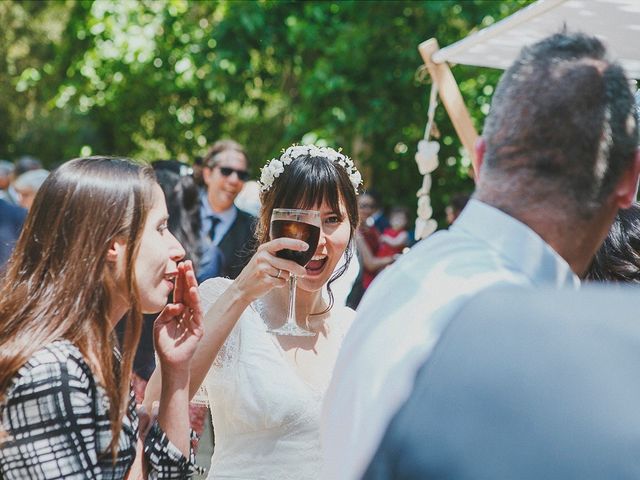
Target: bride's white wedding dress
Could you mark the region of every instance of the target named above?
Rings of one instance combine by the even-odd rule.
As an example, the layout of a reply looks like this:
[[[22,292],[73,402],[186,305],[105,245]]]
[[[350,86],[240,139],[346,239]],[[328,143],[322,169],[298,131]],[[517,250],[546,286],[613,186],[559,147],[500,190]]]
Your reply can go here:
[[[319,429],[321,402],[330,380],[330,373],[320,387],[313,387],[302,380],[290,363],[275,336],[267,332],[267,328],[260,315],[262,306],[259,298],[245,310],[218,355],[205,380],[216,438],[209,479],[257,479],[274,480],[319,478],[321,468],[321,451]],[[199,288],[205,313],[232,281],[216,277],[205,282]],[[355,314],[350,308],[334,306],[331,319],[332,332],[343,338]]]

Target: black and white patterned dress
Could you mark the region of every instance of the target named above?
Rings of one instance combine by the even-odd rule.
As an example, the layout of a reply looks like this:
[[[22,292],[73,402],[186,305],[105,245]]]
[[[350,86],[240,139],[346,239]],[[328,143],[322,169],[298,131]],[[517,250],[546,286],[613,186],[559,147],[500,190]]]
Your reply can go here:
[[[135,400],[132,396],[119,438],[119,448],[115,463],[108,449],[112,436],[109,418],[109,402],[103,388],[97,384],[88,365],[75,345],[62,339],[40,350],[18,371],[0,409],[1,429],[9,435],[0,446],[0,479],[123,479],[134,462],[138,432],[138,419],[135,409]],[[188,459],[173,445],[155,421],[145,440],[145,456],[150,468],[149,479],[177,479],[188,478],[201,470],[195,465],[193,451]]]

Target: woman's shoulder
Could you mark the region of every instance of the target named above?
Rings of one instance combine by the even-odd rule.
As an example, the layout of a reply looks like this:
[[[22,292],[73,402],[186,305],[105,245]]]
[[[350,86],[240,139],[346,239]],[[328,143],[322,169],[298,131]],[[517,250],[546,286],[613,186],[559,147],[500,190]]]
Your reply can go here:
[[[86,388],[90,387],[91,371],[79,348],[68,340],[57,340],[37,350],[17,372],[13,386],[13,390],[19,389],[44,388],[48,386],[60,387],[71,386],[75,388]]]
[[[201,283],[198,288],[199,292],[201,296],[206,295],[211,295],[220,296],[231,284],[233,280],[223,277],[215,277],[206,280]]]
[[[25,367],[37,368],[63,364],[77,365],[79,367],[87,365],[83,355],[75,344],[68,340],[62,339],[50,343],[37,350],[26,363]]]
[[[199,285],[198,289],[202,304],[203,310],[205,313],[210,307],[229,287],[233,282],[231,279],[222,277],[214,277],[206,280]]]

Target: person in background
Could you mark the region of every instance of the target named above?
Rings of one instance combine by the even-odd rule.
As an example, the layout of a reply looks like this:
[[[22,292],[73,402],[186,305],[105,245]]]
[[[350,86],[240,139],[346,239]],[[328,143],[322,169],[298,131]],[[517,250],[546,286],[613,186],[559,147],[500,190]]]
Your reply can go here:
[[[16,178],[28,171],[35,170],[44,169],[42,162],[38,159],[32,156],[28,155],[23,155],[15,162],[16,166],[14,174]]]
[[[16,206],[1,198],[0,199],[0,276],[1,278],[6,263],[10,256],[16,242],[21,232],[27,212],[26,209]]]
[[[404,207],[395,207],[391,209],[389,217],[390,227],[384,230],[383,234],[379,238],[379,246],[375,257],[387,257],[402,254],[404,249],[409,246],[410,240],[410,236],[408,231],[409,217],[408,210]]]
[[[185,251],[167,229],[167,210],[162,191],[155,181],[152,169],[125,159],[102,157],[72,159],[55,170],[39,189],[0,287],[0,475],[4,479],[108,478],[113,479],[137,478],[147,466],[152,479],[184,479],[198,472],[189,443],[188,412],[189,363],[203,334],[197,285],[190,262],[180,263]],[[157,420],[152,421],[148,434],[140,421],[130,387],[131,364],[141,329],[141,314],[161,311],[154,327],[154,338],[163,373]],[[111,330],[125,316],[126,327],[123,343],[119,343]],[[174,302],[166,306],[168,295],[174,290]]]
[[[18,176],[13,184],[13,186],[18,196],[18,201],[20,206],[28,210],[29,210],[39,189],[49,175],[49,171],[44,169],[39,169],[35,170],[30,170]]]
[[[13,179],[13,174],[15,170],[15,166],[13,163],[6,160],[0,160],[0,198],[13,204],[13,202],[8,192],[9,187]]]
[[[358,306],[367,288],[377,273],[395,261],[393,256],[381,257],[377,257],[376,253],[379,247],[379,239],[381,232],[375,227],[375,223],[372,216],[376,210],[376,201],[374,195],[367,191],[361,194],[358,199],[358,208],[360,220],[355,237],[355,241],[358,260],[360,266],[360,270],[358,275],[354,281],[352,288],[346,299],[346,305],[355,310]]]
[[[449,204],[445,209],[446,218],[448,225],[451,225],[458,217],[466,205],[470,198],[470,195],[466,194],[459,193],[452,196]]]
[[[371,214],[367,218],[368,225],[375,227],[378,232],[381,233],[390,226],[389,222],[387,218],[384,214],[384,210],[382,207],[381,199],[381,195],[375,190],[371,189],[367,191],[368,199],[373,202],[372,210]]]
[[[193,261],[195,271],[198,272],[198,257],[202,247],[200,235],[201,227],[199,190],[194,180],[189,166],[177,161],[157,161],[152,163],[158,182],[162,189],[166,199],[169,212],[169,229],[183,246],[186,253],[185,258]]]
[[[590,267],[585,277],[587,281],[604,282],[610,282],[624,284],[635,284],[640,283],[640,204],[636,202],[628,209],[620,210],[604,242],[596,254]]]
[[[194,159],[192,166],[192,174],[194,181],[198,187],[204,189],[206,186],[203,179],[203,158],[199,156]]]
[[[20,206],[20,202],[19,195],[14,186],[15,180],[23,174],[29,171],[43,169],[42,164],[38,159],[30,156],[21,156],[18,160],[15,165],[11,179],[10,185],[8,187],[6,192],[10,203]]]
[[[233,140],[220,140],[213,145],[203,159],[203,178],[206,188],[201,197],[200,217],[201,221],[201,236],[204,246],[200,262],[200,269],[207,269],[213,263],[221,259],[221,275],[234,280],[250,259],[254,244],[255,217],[241,210],[234,205],[234,201],[249,177],[247,156],[243,147]],[[199,275],[200,281],[206,279]]]
[[[256,217],[258,216],[261,207],[259,182],[251,180],[246,182],[234,202],[237,208],[248,213]]]

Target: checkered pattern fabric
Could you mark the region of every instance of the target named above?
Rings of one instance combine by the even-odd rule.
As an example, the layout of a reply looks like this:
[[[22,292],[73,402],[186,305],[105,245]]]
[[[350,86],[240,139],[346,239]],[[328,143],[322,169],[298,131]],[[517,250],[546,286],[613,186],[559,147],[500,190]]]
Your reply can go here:
[[[0,417],[4,431],[8,433],[8,439],[0,445],[0,479],[123,479],[133,463],[138,432],[138,419],[135,409],[135,400],[132,393],[127,416],[124,420],[120,435],[118,453],[114,461],[108,449],[112,436],[109,419],[109,402],[102,387],[97,385],[90,369],[77,348],[68,341],[57,341],[39,351],[19,370],[4,402],[0,407]],[[150,479],[178,479],[187,478],[201,470],[195,465],[193,453],[188,460],[168,439],[156,422],[145,440],[145,456],[150,466]]]

